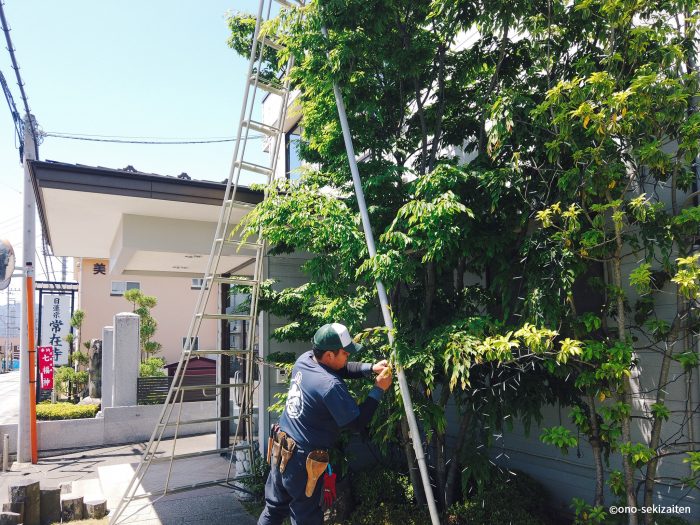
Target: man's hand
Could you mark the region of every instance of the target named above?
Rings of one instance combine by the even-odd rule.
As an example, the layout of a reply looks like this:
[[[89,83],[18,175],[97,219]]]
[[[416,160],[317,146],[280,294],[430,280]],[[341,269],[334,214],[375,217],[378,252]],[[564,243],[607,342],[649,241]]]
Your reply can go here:
[[[375,378],[375,385],[384,391],[386,391],[391,385],[393,377],[391,367],[387,364],[379,375]]]
[[[376,363],[372,366],[372,371],[376,374],[381,374],[389,365],[387,360],[383,360]]]

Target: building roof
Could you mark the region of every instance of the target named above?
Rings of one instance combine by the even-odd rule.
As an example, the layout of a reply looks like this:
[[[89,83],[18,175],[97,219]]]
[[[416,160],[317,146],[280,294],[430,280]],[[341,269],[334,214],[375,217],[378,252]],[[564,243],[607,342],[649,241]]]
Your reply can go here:
[[[225,193],[227,184],[137,172],[132,166],[122,170],[46,161],[28,161],[42,227],[55,255],[109,259],[110,275],[164,275],[199,277],[205,271]],[[231,217],[231,224],[235,224],[263,198],[262,192],[239,186]],[[230,249],[222,254],[219,270],[245,274],[253,254]]]

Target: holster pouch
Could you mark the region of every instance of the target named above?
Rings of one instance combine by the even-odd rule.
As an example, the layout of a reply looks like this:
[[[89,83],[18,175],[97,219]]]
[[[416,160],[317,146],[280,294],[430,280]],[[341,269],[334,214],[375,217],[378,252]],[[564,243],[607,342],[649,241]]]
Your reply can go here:
[[[272,468],[277,464],[280,455],[281,447],[281,442],[286,439],[286,432],[278,432],[275,436],[273,441],[271,457],[271,462],[270,464]]]
[[[275,434],[279,431],[279,426],[276,422],[270,426],[270,430],[268,439],[268,443],[266,461],[269,466],[271,463],[271,457]]]
[[[287,436],[287,438],[282,440],[280,453],[281,453],[279,469],[282,474],[285,471],[287,463],[291,458],[293,454],[296,447],[296,442],[291,438]]]
[[[274,440],[272,436],[271,435],[268,439],[267,454],[266,461],[269,466],[271,463],[272,447],[273,449]]]
[[[312,496],[317,482],[320,477],[324,472],[329,462],[329,456],[327,450],[313,450],[308,455],[306,460],[307,480],[305,494],[308,498]]]

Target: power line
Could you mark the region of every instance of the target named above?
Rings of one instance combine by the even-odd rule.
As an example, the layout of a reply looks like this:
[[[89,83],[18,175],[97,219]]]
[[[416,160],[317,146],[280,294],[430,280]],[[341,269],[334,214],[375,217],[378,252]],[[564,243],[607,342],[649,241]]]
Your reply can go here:
[[[7,43],[7,47],[20,91],[29,126],[33,139],[36,159],[39,159],[38,148],[38,139],[35,127],[35,123],[30,110],[27,97],[25,92],[24,87],[19,70],[19,66],[15,56],[9,29],[5,15],[2,1],[0,1],[0,19]],[[23,148],[23,137],[21,147]]]
[[[99,136],[81,136],[46,132],[43,136],[64,139],[97,142],[132,144],[161,145],[176,145],[199,144],[223,143],[232,142],[236,142],[236,138],[207,139],[197,140],[137,140],[127,139],[105,138],[99,138]],[[249,140],[264,138],[263,135],[248,136]]]
[[[23,127],[24,125],[17,109],[11,92],[2,71],[0,71],[0,85],[3,91],[13,119],[17,139],[20,141],[20,159],[23,159],[23,135],[24,131]]]
[[[52,134],[85,137],[107,138],[120,139],[142,139],[165,140],[203,140],[226,139],[234,138],[227,136],[192,137],[171,137],[149,136],[118,135],[109,135],[93,133],[83,133],[60,131],[54,131],[49,132]]]

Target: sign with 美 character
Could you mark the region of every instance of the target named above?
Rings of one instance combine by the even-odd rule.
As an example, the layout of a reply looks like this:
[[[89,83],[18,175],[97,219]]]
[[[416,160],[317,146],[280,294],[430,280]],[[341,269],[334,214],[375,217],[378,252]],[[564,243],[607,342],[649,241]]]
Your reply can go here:
[[[106,264],[101,262],[98,262],[93,264],[93,275],[106,275]]]
[[[45,347],[49,346],[53,348],[53,354],[54,356],[53,365],[56,366],[68,365],[69,351],[68,345],[65,340],[66,335],[71,331],[70,321],[72,313],[72,295],[63,293],[43,293],[41,297],[40,328],[40,339],[39,344]]]
[[[54,353],[54,350],[52,346],[40,346],[38,349],[38,354],[39,374],[40,388],[43,390],[53,390]]]

